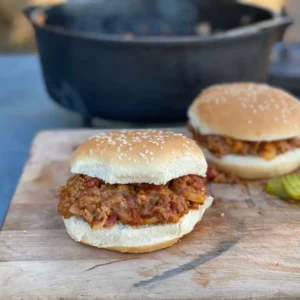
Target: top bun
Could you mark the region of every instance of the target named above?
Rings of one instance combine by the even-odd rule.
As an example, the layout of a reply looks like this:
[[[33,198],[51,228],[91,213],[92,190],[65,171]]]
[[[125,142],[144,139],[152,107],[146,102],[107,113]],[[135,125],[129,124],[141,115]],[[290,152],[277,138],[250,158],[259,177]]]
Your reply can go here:
[[[201,150],[194,141],[180,134],[176,133],[153,130],[141,130],[137,131],[113,131],[92,137],[78,147],[73,156],[71,168],[71,173],[77,173],[99,178],[110,184],[144,183],[163,184],[175,178],[190,174],[196,174],[202,176],[206,175],[207,164],[204,156]]]
[[[191,125],[203,135],[221,135],[247,141],[269,141],[285,139],[300,136],[300,102],[290,94],[282,90],[264,84],[250,83],[233,83],[229,84],[216,85],[206,89],[197,97],[188,110],[188,114]]]

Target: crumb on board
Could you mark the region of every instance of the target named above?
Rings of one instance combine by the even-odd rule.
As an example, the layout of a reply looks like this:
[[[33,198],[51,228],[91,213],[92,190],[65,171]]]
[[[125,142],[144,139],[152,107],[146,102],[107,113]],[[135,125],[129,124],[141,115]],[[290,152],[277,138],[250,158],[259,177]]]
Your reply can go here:
[[[279,262],[277,262],[273,263],[277,266],[280,266]]]
[[[219,215],[222,217],[224,217],[225,214],[223,212]]]
[[[262,215],[262,216],[266,214],[264,210],[260,209],[259,211],[258,209],[258,214]]]

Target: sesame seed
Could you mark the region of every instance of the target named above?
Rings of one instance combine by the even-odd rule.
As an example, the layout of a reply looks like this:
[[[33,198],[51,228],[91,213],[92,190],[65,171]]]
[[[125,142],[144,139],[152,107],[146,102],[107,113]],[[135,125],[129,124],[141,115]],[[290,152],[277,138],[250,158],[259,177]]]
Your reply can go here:
[[[248,120],[248,124],[252,124],[252,120]]]

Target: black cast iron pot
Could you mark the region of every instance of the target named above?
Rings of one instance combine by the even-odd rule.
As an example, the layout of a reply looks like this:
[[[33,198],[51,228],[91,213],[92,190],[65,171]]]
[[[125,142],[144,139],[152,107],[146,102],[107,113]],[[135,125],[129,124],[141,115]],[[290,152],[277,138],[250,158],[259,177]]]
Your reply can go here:
[[[61,105],[75,111],[88,118],[95,117],[119,120],[138,121],[182,121],[186,119],[186,111],[188,106],[201,89],[215,83],[237,81],[265,81],[267,73],[271,48],[274,43],[282,38],[284,32],[292,20],[287,16],[275,16],[270,11],[225,0],[99,0],[95,1],[87,0],[80,3],[71,3],[52,6],[39,6],[27,7],[24,11],[34,28],[46,87],[51,97]]]

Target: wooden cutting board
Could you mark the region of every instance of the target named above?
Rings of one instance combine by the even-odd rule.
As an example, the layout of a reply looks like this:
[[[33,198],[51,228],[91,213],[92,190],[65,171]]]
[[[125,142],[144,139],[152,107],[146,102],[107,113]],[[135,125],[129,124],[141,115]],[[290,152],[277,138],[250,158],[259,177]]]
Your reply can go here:
[[[236,185],[208,185],[208,191],[215,199],[213,205],[205,214],[202,222],[197,225],[194,231],[172,247],[149,254],[123,254],[97,249],[74,242],[66,233],[61,218],[56,215],[57,195],[58,186],[64,184],[69,176],[69,161],[72,151],[84,140],[100,130],[81,130],[79,131],[47,131],[39,133],[35,139],[33,145],[0,235],[0,299],[99,299],[287,299],[300,299],[300,206],[282,201],[264,193],[261,185],[257,183],[246,186]],[[188,134],[184,129],[174,129],[176,131]]]

